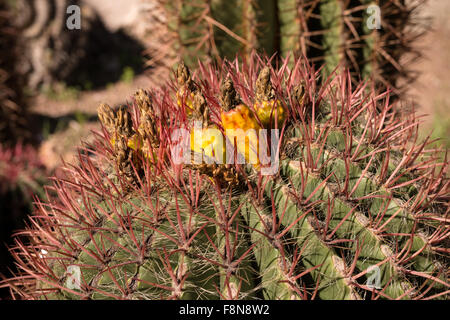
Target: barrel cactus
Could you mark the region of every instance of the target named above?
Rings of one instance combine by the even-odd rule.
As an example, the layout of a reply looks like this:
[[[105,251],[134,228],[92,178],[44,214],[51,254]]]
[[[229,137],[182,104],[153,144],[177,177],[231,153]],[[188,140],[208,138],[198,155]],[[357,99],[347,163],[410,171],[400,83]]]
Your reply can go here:
[[[136,92],[132,105],[115,110],[104,104],[98,109],[103,128],[94,143],[81,147],[78,165],[67,167],[65,177],[54,180],[55,197],[39,202],[27,228],[11,250],[21,271],[15,277],[4,280],[0,286],[8,287],[15,298],[38,299],[447,299],[449,292],[449,200],[448,161],[441,161],[437,150],[428,148],[429,140],[417,142],[417,123],[413,116],[406,118],[396,115],[388,93],[378,94],[368,89],[368,82],[353,86],[349,72],[338,72],[319,87],[320,73],[303,60],[283,61],[279,68],[273,68],[267,59],[253,55],[249,63],[225,62],[219,67],[202,63],[193,74],[183,64],[178,68],[177,77],[167,86]],[[242,125],[249,129],[242,135],[229,133]],[[251,152],[257,152],[259,161],[251,161]]]
[[[281,58],[289,55],[304,56],[318,65],[324,65],[323,73],[329,75],[338,65],[348,67],[356,82],[361,78],[373,78],[380,88],[395,88],[399,94],[410,79],[414,77],[411,68],[411,60],[420,56],[413,43],[427,30],[425,20],[417,14],[425,1],[419,0],[408,1],[388,0],[358,0],[354,1],[336,0],[212,0],[178,1],[158,0],[167,11],[166,25],[169,31],[164,42],[170,44],[173,55],[183,58],[189,65],[195,65],[198,58],[218,60],[222,58],[234,59],[237,52],[249,59],[251,53],[254,49],[269,55],[277,54]],[[153,49],[152,56],[162,56],[158,49]],[[164,52],[167,58],[168,46],[159,46]]]

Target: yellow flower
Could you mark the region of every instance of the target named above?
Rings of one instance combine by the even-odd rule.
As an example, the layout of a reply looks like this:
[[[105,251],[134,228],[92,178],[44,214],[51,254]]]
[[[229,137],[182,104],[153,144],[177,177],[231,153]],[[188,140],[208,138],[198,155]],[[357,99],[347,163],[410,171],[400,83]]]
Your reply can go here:
[[[264,101],[255,103],[254,107],[257,115],[260,120],[262,125],[267,129],[271,128],[275,128],[274,119],[277,118],[277,128],[280,129],[286,117],[286,112],[280,100],[276,99],[277,100],[273,99],[269,101],[265,100]]]
[[[243,154],[247,163],[251,163],[254,167],[258,168],[260,164],[258,154],[259,156],[259,142],[258,135],[261,128],[257,122],[254,116],[247,106],[242,104],[227,112],[222,112],[221,116],[222,124],[228,140],[236,146],[239,153]]]
[[[226,159],[226,147],[225,140],[221,131],[214,125],[206,128],[196,128],[192,129],[191,134],[191,150],[200,154],[203,154],[221,164],[225,163]]]

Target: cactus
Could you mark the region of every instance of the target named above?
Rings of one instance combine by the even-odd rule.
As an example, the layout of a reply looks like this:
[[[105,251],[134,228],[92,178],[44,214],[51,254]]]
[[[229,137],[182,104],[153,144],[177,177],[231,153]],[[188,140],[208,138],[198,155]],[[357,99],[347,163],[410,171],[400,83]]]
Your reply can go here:
[[[15,270],[14,261],[12,257],[8,252],[7,245],[13,245],[12,233],[20,229],[24,228],[24,220],[33,210],[33,196],[44,197],[43,186],[46,182],[48,173],[38,158],[36,150],[30,146],[25,146],[21,144],[17,144],[13,147],[6,147],[0,144],[0,262],[0,273],[11,275],[10,270]],[[0,291],[0,299],[8,296],[8,291],[4,289]]]
[[[193,81],[188,89],[178,78],[169,86],[136,93],[133,104],[114,111],[103,104],[98,110],[104,127],[93,143],[81,147],[78,166],[66,167],[66,175],[54,181],[55,198],[38,202],[31,223],[11,249],[21,272],[2,282],[0,286],[9,288],[14,298],[35,299],[383,299],[449,299],[448,246],[449,182],[446,173],[448,162],[437,161],[439,151],[427,147],[432,141],[417,142],[417,124],[413,115],[407,118],[395,114],[388,93],[378,94],[365,83],[353,87],[349,72],[334,72],[326,84],[319,86],[320,73],[303,60],[297,60],[291,70],[286,60],[275,70],[266,59],[253,55],[248,63],[223,63],[219,68],[203,64],[191,75],[187,68],[184,74]],[[237,108],[249,115],[244,126],[271,129],[278,124],[275,120],[262,124],[255,108],[263,92],[269,92],[285,112],[278,143],[274,136],[264,142],[263,134],[256,137],[259,149],[269,148],[272,163],[261,161],[258,166],[247,163],[217,163],[217,153],[206,154],[197,145],[183,142],[192,135],[195,121],[220,129],[218,139],[229,138],[221,115],[243,119]],[[225,154],[228,162],[243,154],[242,146],[230,143]],[[192,160],[199,152],[206,156],[198,164]],[[193,101],[185,103],[191,89],[194,93]],[[270,164],[276,169],[271,172],[267,170]],[[191,161],[182,163],[182,156]]]
[[[312,62],[325,66],[323,71],[324,79],[338,66],[344,66],[350,69],[356,84],[362,78],[366,79],[372,77],[380,89],[393,88],[398,95],[413,77],[410,58],[415,59],[419,55],[413,44],[426,30],[424,20],[415,15],[425,1],[419,0],[410,1],[386,0],[358,0],[354,1],[334,0],[248,0],[241,1],[217,0],[174,1],[159,0],[167,11],[167,27],[171,36],[166,41],[172,44],[172,55],[177,55],[191,66],[196,64],[196,59],[206,60],[234,59],[237,52],[248,59],[253,49],[270,55],[278,53],[281,58],[289,55],[306,56]],[[156,57],[162,53],[153,52]],[[167,54],[167,46],[163,51]]]

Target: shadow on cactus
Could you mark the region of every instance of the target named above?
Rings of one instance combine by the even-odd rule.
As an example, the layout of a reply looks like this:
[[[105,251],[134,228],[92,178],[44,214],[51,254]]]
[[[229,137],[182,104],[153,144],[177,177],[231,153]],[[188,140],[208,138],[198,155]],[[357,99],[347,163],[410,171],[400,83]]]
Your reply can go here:
[[[371,93],[366,83],[353,87],[348,73],[333,74],[319,87],[319,74],[305,61],[284,62],[274,70],[269,61],[253,55],[249,63],[225,62],[219,67],[201,64],[192,75],[184,65],[178,67],[176,80],[161,88],[138,91],[131,106],[114,110],[102,104],[98,113],[104,127],[92,145],[83,145],[78,166],[67,167],[65,179],[55,179],[56,199],[38,203],[29,228],[20,233],[27,236],[27,243],[18,238],[12,252],[21,271],[16,276],[3,281],[1,286],[8,287],[15,298],[34,299],[447,299],[449,291],[449,234],[448,217],[449,183],[446,179],[447,161],[439,161],[440,151],[427,147],[430,140],[418,143],[416,119],[397,116],[387,94]],[[279,129],[279,143],[271,136],[263,143],[261,135],[252,134],[262,129]],[[248,163],[252,153],[260,154],[265,147],[272,160]],[[241,140],[227,131],[240,126],[248,128]],[[274,175],[264,175],[262,170],[278,161]],[[188,152],[180,156],[180,141],[186,141]],[[221,140],[231,140],[224,149]],[[189,140],[197,129],[195,142]],[[227,163],[217,161],[223,155]],[[194,161],[199,154],[201,161]]]

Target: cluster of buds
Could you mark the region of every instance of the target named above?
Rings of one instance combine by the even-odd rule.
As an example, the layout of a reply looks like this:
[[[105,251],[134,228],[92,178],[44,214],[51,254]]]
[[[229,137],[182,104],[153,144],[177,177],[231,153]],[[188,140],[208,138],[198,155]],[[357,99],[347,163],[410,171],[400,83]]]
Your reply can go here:
[[[120,106],[116,112],[108,104],[101,104],[98,109],[98,115],[101,122],[108,132],[110,136],[110,141],[113,148],[113,155],[119,174],[125,177],[131,182],[136,181],[136,175],[141,171],[142,163],[139,158],[145,157],[152,160],[155,155],[154,150],[159,146],[159,131],[157,127],[157,118],[153,110],[151,98],[147,91],[140,89],[135,94],[134,98],[140,112],[140,119],[138,128],[134,130],[133,125],[132,117],[126,106]]]
[[[268,147],[267,141],[260,136],[262,130],[281,129],[287,117],[287,110],[282,101],[276,98],[275,91],[271,82],[270,67],[264,67],[260,72],[256,81],[254,104],[245,104],[237,92],[230,76],[226,77],[221,81],[218,96],[218,109],[213,112],[209,100],[205,96],[202,87],[194,82],[188,68],[184,63],[180,63],[176,71],[177,90],[176,95],[176,103],[182,122],[186,120],[188,124],[190,161],[184,164],[201,172],[227,186],[237,185],[240,181],[239,168],[231,164],[242,163],[251,164],[256,171],[267,163],[261,161],[261,152]],[[158,117],[152,106],[152,95],[141,89],[136,92],[134,97],[138,113],[135,130],[131,115],[125,107],[120,107],[115,113],[109,106],[102,104],[99,108],[99,118],[110,135],[113,148],[113,155],[120,174],[134,181],[140,169],[138,158],[142,157],[151,159],[156,157],[155,151],[160,143],[160,134],[158,126]],[[215,122],[212,115],[216,116]]]
[[[135,179],[135,172],[134,168],[139,165],[139,161],[137,161],[136,153],[132,151],[136,148],[137,136],[132,134],[133,130],[132,125],[131,115],[125,106],[120,106],[116,113],[108,104],[101,104],[98,109],[98,115],[100,120],[111,136],[111,143],[113,147],[113,155],[119,174],[132,183]]]

